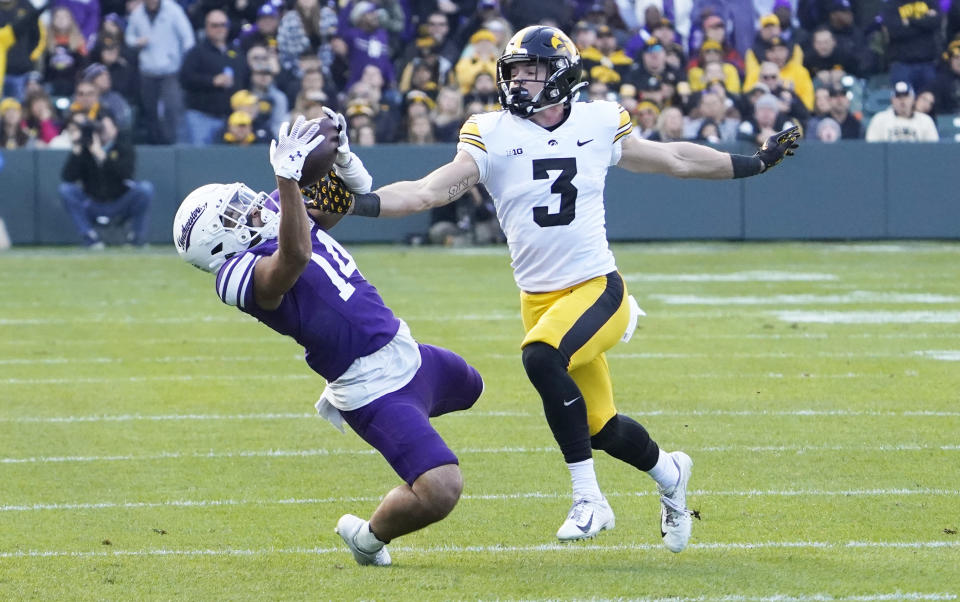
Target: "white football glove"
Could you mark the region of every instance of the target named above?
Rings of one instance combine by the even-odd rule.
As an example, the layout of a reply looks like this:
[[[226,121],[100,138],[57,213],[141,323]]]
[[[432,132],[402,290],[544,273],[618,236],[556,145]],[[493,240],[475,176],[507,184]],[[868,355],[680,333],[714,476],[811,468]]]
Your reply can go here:
[[[319,124],[313,121],[309,122],[300,114],[291,128],[288,122],[284,122],[280,127],[277,138],[271,141],[270,150],[270,161],[276,176],[299,181],[302,175],[302,169],[308,154],[326,138],[322,135],[316,136],[319,129]]]
[[[335,159],[335,164],[341,166],[346,166],[351,160],[350,153],[349,140],[346,120],[343,114],[334,111],[328,107],[323,106],[322,110],[329,118],[337,124],[339,132],[337,155]]]

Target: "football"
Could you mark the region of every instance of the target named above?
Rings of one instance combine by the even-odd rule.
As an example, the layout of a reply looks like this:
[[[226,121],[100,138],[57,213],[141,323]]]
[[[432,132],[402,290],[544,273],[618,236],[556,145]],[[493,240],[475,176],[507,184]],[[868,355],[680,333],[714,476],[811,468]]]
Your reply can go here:
[[[302,175],[299,181],[300,187],[308,187],[323,178],[332,168],[339,144],[339,133],[336,122],[328,118],[323,118],[319,120],[320,127],[318,135],[322,135],[326,138],[308,154],[302,169]]]

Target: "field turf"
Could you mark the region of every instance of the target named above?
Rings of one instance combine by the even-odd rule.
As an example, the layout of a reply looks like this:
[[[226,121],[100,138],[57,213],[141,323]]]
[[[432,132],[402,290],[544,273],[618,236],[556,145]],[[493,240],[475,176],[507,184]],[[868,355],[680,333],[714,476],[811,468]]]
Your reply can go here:
[[[599,452],[596,461],[600,482],[617,515],[617,528],[585,543],[560,545],[553,536],[570,505],[568,474],[519,360],[519,304],[505,248],[452,250],[374,246],[351,247],[360,268],[420,340],[456,350],[484,374],[487,390],[473,410],[434,421],[461,461],[466,483],[463,500],[446,521],[392,543],[393,568],[358,568],[332,528],[346,511],[366,517],[398,478],[354,433],[341,434],[312,412],[324,382],[307,368],[297,345],[218,301],[210,276],[179,262],[171,248],[86,253],[76,249],[16,250],[0,254],[0,600],[433,600],[466,599],[950,600],[960,594],[960,243],[692,243],[616,245],[613,249],[630,290],[647,312],[634,339],[609,353],[618,407],[644,424],[663,448],[688,451],[695,463],[688,503],[700,513],[689,549],[675,556],[660,544],[658,502],[651,479]]]

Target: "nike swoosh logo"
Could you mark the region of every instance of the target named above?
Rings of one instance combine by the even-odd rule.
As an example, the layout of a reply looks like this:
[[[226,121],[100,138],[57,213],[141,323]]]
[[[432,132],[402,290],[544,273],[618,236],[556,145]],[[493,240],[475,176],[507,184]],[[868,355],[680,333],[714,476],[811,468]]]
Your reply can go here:
[[[563,403],[564,407],[569,406],[574,403],[581,398],[579,397],[573,399],[568,401],[564,401]]]
[[[578,146],[582,146],[588,144],[588,143],[593,141],[595,139],[590,139],[586,141],[582,141],[582,142],[578,140],[577,143]]]
[[[586,524],[582,526],[578,524],[576,525],[578,529],[580,529],[583,533],[587,533],[591,527],[594,514],[595,513],[591,512],[590,517]]]

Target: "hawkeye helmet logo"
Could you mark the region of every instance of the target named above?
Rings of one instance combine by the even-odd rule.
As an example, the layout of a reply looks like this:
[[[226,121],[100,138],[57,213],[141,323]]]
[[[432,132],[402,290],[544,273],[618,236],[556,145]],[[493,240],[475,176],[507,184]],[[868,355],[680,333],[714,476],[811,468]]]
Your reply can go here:
[[[177,240],[177,246],[185,252],[187,251],[189,247],[190,235],[194,226],[207,207],[206,202],[202,205],[197,207],[191,212],[183,226],[180,234]]]

